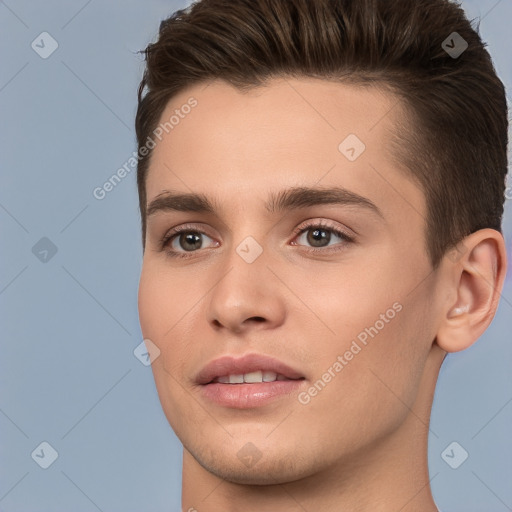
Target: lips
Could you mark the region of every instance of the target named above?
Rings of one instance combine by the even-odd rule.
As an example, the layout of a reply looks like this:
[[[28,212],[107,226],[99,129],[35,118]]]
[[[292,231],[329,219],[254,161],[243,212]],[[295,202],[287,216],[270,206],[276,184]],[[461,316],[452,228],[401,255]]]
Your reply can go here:
[[[254,379],[255,382],[264,382],[276,380],[301,380],[305,378],[301,373],[282,362],[276,359],[260,354],[251,354],[238,358],[230,356],[226,356],[216,359],[205,366],[197,375],[195,380],[198,384],[203,385],[211,384],[215,382],[221,382],[234,384],[248,382],[244,377],[258,375],[257,372],[261,372],[262,376],[267,376],[267,379]],[[276,377],[271,379],[272,373],[276,374]]]

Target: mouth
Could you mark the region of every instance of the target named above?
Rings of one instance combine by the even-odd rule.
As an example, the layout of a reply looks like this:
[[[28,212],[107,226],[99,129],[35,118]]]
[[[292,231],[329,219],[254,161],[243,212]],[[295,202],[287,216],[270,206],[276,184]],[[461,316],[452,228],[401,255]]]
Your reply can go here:
[[[210,384],[215,382],[219,383],[228,384],[256,383],[303,379],[306,377],[297,370],[277,359],[261,354],[249,354],[241,357],[225,356],[216,359],[207,364],[195,377],[196,383],[202,385]]]
[[[284,375],[276,373],[272,371],[262,370],[255,371],[243,374],[234,374],[217,377],[209,383],[236,384],[248,383],[250,384],[257,383],[281,381],[296,380],[303,380],[303,377],[296,379],[289,378]]]
[[[281,397],[289,396],[302,385],[306,378],[303,374],[279,360],[260,354],[251,354],[241,357],[224,356],[213,361],[204,367],[197,375],[195,380],[204,399],[221,406],[239,409],[256,407],[264,405]]]

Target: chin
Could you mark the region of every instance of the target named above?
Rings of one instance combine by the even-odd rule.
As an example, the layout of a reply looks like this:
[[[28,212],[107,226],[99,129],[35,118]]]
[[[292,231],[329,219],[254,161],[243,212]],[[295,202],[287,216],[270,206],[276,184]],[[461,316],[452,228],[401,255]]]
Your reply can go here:
[[[260,459],[254,463],[248,460],[244,463],[235,451],[231,457],[225,449],[217,451],[209,449],[208,454],[204,451],[187,449],[196,461],[206,470],[218,477],[233,483],[244,485],[268,485],[283,484],[295,481],[307,476],[313,472],[304,467],[297,467],[297,453],[284,454],[276,453],[272,456],[262,454]]]

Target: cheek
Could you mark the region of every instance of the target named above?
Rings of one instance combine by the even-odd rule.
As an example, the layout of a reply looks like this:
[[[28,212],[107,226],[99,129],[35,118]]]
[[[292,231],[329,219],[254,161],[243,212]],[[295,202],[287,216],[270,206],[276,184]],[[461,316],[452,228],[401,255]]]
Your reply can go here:
[[[406,281],[414,281],[413,275],[406,276],[404,271],[385,269],[381,265],[378,275],[369,270],[347,274],[333,272],[331,276],[325,274],[315,281],[316,286],[308,289],[297,281],[294,289],[315,315],[307,313],[308,325],[303,325],[301,331],[311,333],[309,350],[314,357],[313,384],[319,380],[333,382],[325,385],[319,382],[319,391],[312,410],[319,406],[318,413],[329,404],[337,404],[340,419],[350,410],[359,417],[364,417],[364,411],[372,410],[384,420],[391,421],[393,417],[399,418],[408,411],[403,404],[412,405],[417,394],[423,365],[431,345],[431,328],[424,319],[429,318],[428,305],[424,295],[408,294],[413,287]],[[313,324],[318,334],[313,337]],[[395,275],[401,275],[403,279],[396,279]]]
[[[338,267],[333,266],[314,273],[291,273],[286,277],[286,281],[294,292],[295,297],[290,296],[288,305],[297,309],[297,314],[290,322],[308,322],[311,334],[313,327],[317,330],[320,342],[336,351],[342,350],[347,343],[349,349],[350,341],[360,336],[363,342],[365,338],[371,339],[368,330],[375,334],[387,331],[390,324],[395,322],[399,315],[401,292],[392,279],[389,283],[377,282],[382,276],[372,272],[367,266],[358,269],[355,264],[348,269],[348,265]],[[390,271],[382,270],[385,275],[392,275]]]
[[[374,314],[367,314],[365,321],[377,331],[361,329],[357,325],[351,326],[352,332],[341,333],[336,341],[322,345],[322,354],[315,365],[311,386],[307,391],[309,396],[302,396],[301,404],[307,403],[302,410],[304,423],[312,426],[320,438],[336,431],[336,443],[343,445],[351,439],[356,445],[394,431],[399,427],[413,408],[419,389],[424,350],[414,327],[415,313],[405,305],[383,328],[380,323],[375,327]],[[366,345],[356,336],[361,333],[366,334]],[[316,421],[319,417],[326,418],[321,425]],[[373,312],[381,313],[381,309],[377,308]]]
[[[148,264],[143,267],[139,283],[138,302],[139,320],[143,337],[148,338],[160,348],[159,365],[152,364],[155,375],[155,380],[159,383],[156,371],[161,379],[165,378],[165,372],[177,377],[182,375],[185,363],[193,355],[194,339],[199,334],[189,329],[192,325],[197,324],[197,312],[200,305],[200,293],[204,294],[204,288],[200,291],[199,286],[190,286],[194,281],[190,279],[181,279],[179,273],[169,271],[155,265]],[[168,384],[173,385],[173,379],[168,376]]]
[[[182,319],[193,309],[199,298],[199,288],[193,287],[194,279],[182,279],[179,273],[171,272],[163,266],[152,263],[144,263],[139,283],[138,296],[138,307],[140,324],[144,336],[150,338],[164,342],[167,338],[172,336],[172,332]]]
[[[160,328],[160,324],[166,316],[162,314],[165,309],[166,298],[162,292],[163,282],[155,278],[155,272],[150,269],[145,263],[143,266],[139,282],[138,295],[138,306],[139,320],[142,332],[144,338],[149,338],[156,342]]]
[[[160,355],[151,365],[156,388],[161,405],[171,427],[177,431],[182,429],[180,415],[176,413],[181,409],[180,404],[188,398],[184,396],[181,382],[183,361],[190,357],[187,353],[191,344],[182,336],[176,335],[183,323],[179,323],[186,311],[186,301],[177,300],[176,281],[164,271],[148,264],[143,267],[139,283],[138,298],[139,321],[144,339],[149,339],[156,344],[160,351]]]

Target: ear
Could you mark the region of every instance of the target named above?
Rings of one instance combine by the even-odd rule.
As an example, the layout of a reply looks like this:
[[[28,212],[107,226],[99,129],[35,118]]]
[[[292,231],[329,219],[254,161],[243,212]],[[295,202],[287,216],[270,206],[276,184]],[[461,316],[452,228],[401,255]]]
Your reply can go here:
[[[507,268],[505,244],[502,234],[492,229],[482,229],[470,235],[458,244],[457,248],[447,253],[444,257],[442,263],[451,278],[451,288],[447,294],[448,298],[443,308],[441,321],[436,338],[437,344],[447,352],[456,352],[468,348],[479,338],[489,325],[496,313],[502,290]]]

